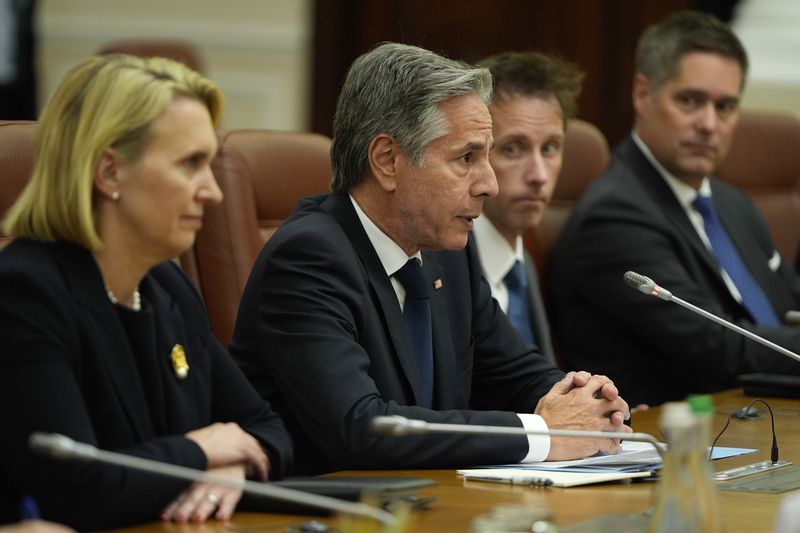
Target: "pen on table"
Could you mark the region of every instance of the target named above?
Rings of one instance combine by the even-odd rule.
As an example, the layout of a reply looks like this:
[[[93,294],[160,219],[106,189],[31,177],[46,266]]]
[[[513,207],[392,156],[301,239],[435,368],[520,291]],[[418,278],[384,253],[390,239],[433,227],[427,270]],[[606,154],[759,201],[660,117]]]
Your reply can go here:
[[[25,496],[21,499],[20,506],[20,520],[34,520],[40,518],[40,514],[38,505],[36,501],[33,497],[29,496]]]
[[[481,481],[519,485],[536,486],[541,486],[545,487],[553,485],[553,481],[549,478],[530,476],[497,476],[475,475],[465,474],[463,479],[470,481]]]

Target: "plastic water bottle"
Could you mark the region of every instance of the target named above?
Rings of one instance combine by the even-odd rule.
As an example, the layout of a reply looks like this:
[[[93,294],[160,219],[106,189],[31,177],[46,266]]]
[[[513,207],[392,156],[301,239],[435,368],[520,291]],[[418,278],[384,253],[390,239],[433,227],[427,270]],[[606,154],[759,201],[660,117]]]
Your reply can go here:
[[[699,442],[696,452],[693,456],[696,462],[693,469],[700,473],[702,483],[698,483],[697,488],[698,503],[701,507],[701,515],[707,517],[703,531],[720,532],[724,530],[716,482],[713,478],[713,471],[708,452],[708,448],[711,443],[714,408],[713,399],[710,395],[696,395],[687,398],[687,402],[696,418],[698,425],[698,438]]]
[[[651,523],[650,531],[654,533],[717,533],[722,531],[721,517],[717,501],[717,494],[708,461],[706,443],[708,431],[703,431],[700,422],[687,402],[674,402],[662,405],[660,424],[667,438],[668,448],[661,473],[661,478],[655,490],[655,507]]]

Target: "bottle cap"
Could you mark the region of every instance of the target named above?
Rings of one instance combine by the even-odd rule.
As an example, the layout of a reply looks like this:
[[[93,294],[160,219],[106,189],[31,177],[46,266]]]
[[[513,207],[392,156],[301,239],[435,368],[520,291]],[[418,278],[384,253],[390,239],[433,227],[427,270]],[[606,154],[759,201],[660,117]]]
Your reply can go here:
[[[696,419],[688,403],[684,402],[667,402],[661,406],[660,424],[664,429],[679,428],[684,428],[689,427],[696,423]]]
[[[686,400],[694,413],[699,414],[713,413],[714,409],[713,399],[711,395],[689,395]]]

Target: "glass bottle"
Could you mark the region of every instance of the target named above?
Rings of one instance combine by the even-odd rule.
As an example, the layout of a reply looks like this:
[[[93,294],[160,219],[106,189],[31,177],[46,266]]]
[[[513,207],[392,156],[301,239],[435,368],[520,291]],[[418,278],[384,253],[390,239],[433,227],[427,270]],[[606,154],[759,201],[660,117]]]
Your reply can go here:
[[[698,425],[698,443],[696,451],[693,455],[694,464],[693,469],[700,473],[697,488],[698,503],[701,507],[701,515],[705,517],[704,527],[703,531],[716,532],[723,531],[722,519],[716,483],[713,478],[713,473],[708,450],[711,443],[712,425],[714,410],[713,398],[709,395],[695,395],[687,398],[687,402],[696,418]]]
[[[722,531],[721,518],[717,501],[716,489],[708,462],[706,443],[700,423],[687,402],[673,402],[662,405],[660,425],[667,438],[668,448],[660,475],[661,479],[655,489],[655,507],[649,530],[654,533],[717,533]]]

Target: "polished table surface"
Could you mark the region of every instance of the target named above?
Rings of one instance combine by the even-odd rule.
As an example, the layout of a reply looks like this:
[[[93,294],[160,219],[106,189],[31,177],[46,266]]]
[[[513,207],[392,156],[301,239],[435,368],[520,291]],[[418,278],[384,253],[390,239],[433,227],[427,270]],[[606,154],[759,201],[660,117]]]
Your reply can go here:
[[[474,517],[487,513],[494,507],[501,505],[547,506],[551,509],[558,526],[570,525],[609,513],[641,513],[651,506],[654,482],[614,483],[567,488],[544,488],[512,486],[492,483],[463,481],[453,470],[420,470],[416,471],[344,472],[335,475],[358,476],[412,476],[434,479],[439,485],[419,490],[421,496],[434,496],[438,499],[426,510],[414,512],[406,531],[413,532],[468,531]],[[780,503],[787,494],[762,494],[720,491],[726,532],[772,532]],[[769,459],[771,436],[769,415],[761,404],[756,404],[766,414],[762,420],[733,420],[717,445],[759,449],[757,453],[715,461],[714,469],[722,470]],[[248,513],[237,513],[229,524],[212,522],[200,525],[184,525],[154,523],[117,531],[232,532],[282,531],[285,526],[300,524],[312,518],[300,516]],[[800,400],[765,398],[773,409],[781,457],[800,466]],[[712,428],[715,434],[721,430],[731,411],[746,405],[753,399],[736,390],[714,395],[716,412]],[[634,415],[633,430],[650,433],[661,439],[658,429],[658,409]],[[327,523],[335,523],[334,519],[321,519]]]

